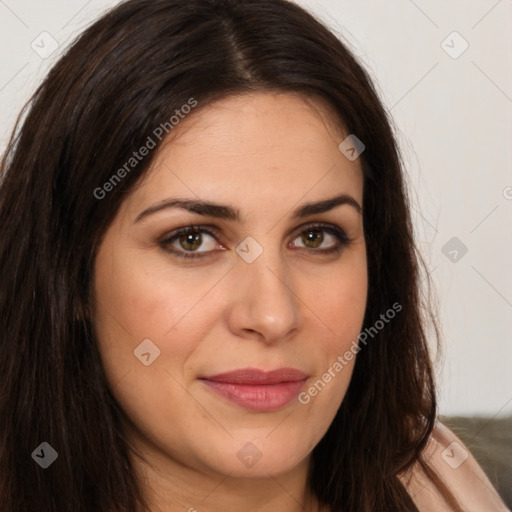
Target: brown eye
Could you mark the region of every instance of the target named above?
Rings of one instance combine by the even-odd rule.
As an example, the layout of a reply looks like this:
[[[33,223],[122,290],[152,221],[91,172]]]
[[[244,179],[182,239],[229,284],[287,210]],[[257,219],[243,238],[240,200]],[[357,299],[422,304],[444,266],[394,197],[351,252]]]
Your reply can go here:
[[[178,240],[181,247],[187,250],[195,251],[201,245],[202,241],[202,234],[198,232],[194,233],[188,233],[180,236]]]
[[[314,225],[308,227],[302,231],[296,239],[300,238],[306,250],[323,254],[338,252],[351,241],[350,240],[342,229],[332,225]],[[322,247],[323,243],[327,241],[327,247]],[[302,246],[297,246],[294,242],[294,246],[299,248]]]
[[[320,230],[309,230],[302,233],[302,239],[307,247],[315,249],[321,244],[324,238]]]
[[[179,257],[188,258],[194,258],[203,257],[214,251],[217,244],[215,235],[208,229],[198,226],[191,226],[174,231],[158,243],[165,250]],[[201,246],[205,250],[198,250]],[[208,243],[208,238],[213,240]]]

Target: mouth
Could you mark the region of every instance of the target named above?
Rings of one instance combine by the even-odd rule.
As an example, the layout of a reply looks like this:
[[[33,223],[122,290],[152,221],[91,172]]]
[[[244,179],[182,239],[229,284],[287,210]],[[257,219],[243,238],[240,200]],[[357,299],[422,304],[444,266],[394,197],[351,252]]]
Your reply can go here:
[[[309,376],[302,371],[292,368],[282,368],[275,370],[267,371],[251,368],[246,368],[225,373],[199,378],[211,391],[227,400],[246,409],[256,411],[271,411],[279,409],[290,403],[298,394]]]

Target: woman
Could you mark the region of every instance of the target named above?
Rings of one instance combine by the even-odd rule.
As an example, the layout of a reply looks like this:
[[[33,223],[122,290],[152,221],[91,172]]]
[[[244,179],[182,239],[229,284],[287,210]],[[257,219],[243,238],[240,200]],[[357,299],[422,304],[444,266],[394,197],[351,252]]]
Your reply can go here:
[[[418,267],[399,155],[387,117],[365,71],[337,38],[303,9],[284,0],[131,0],[118,5],[86,30],[63,56],[34,95],[30,107],[3,160],[0,194],[1,268],[0,317],[2,338],[0,510],[5,511],[209,511],[244,510],[315,511],[506,510],[489,481],[457,437],[436,422],[436,397],[418,290]]]

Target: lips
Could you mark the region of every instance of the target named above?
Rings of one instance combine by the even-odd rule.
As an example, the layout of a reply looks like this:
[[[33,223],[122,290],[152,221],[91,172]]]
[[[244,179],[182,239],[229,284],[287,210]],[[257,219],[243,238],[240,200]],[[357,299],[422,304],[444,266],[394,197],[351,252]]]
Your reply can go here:
[[[297,395],[308,377],[306,373],[293,368],[282,368],[270,371],[265,371],[252,368],[246,368],[201,378],[199,379],[211,390],[225,399],[246,409],[258,411],[269,411],[279,409],[293,400]]]

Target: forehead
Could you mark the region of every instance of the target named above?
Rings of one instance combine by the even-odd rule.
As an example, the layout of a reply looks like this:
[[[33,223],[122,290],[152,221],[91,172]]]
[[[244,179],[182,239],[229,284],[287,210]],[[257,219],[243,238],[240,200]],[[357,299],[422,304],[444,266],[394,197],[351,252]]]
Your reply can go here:
[[[303,198],[314,199],[337,193],[350,193],[362,202],[362,173],[359,160],[349,161],[337,148],[346,135],[324,103],[292,93],[252,93],[226,98],[198,108],[189,116],[183,119],[160,148],[150,169],[129,201],[138,205],[175,195],[232,202],[235,197],[243,210],[243,204],[268,208],[286,201],[296,202]]]

